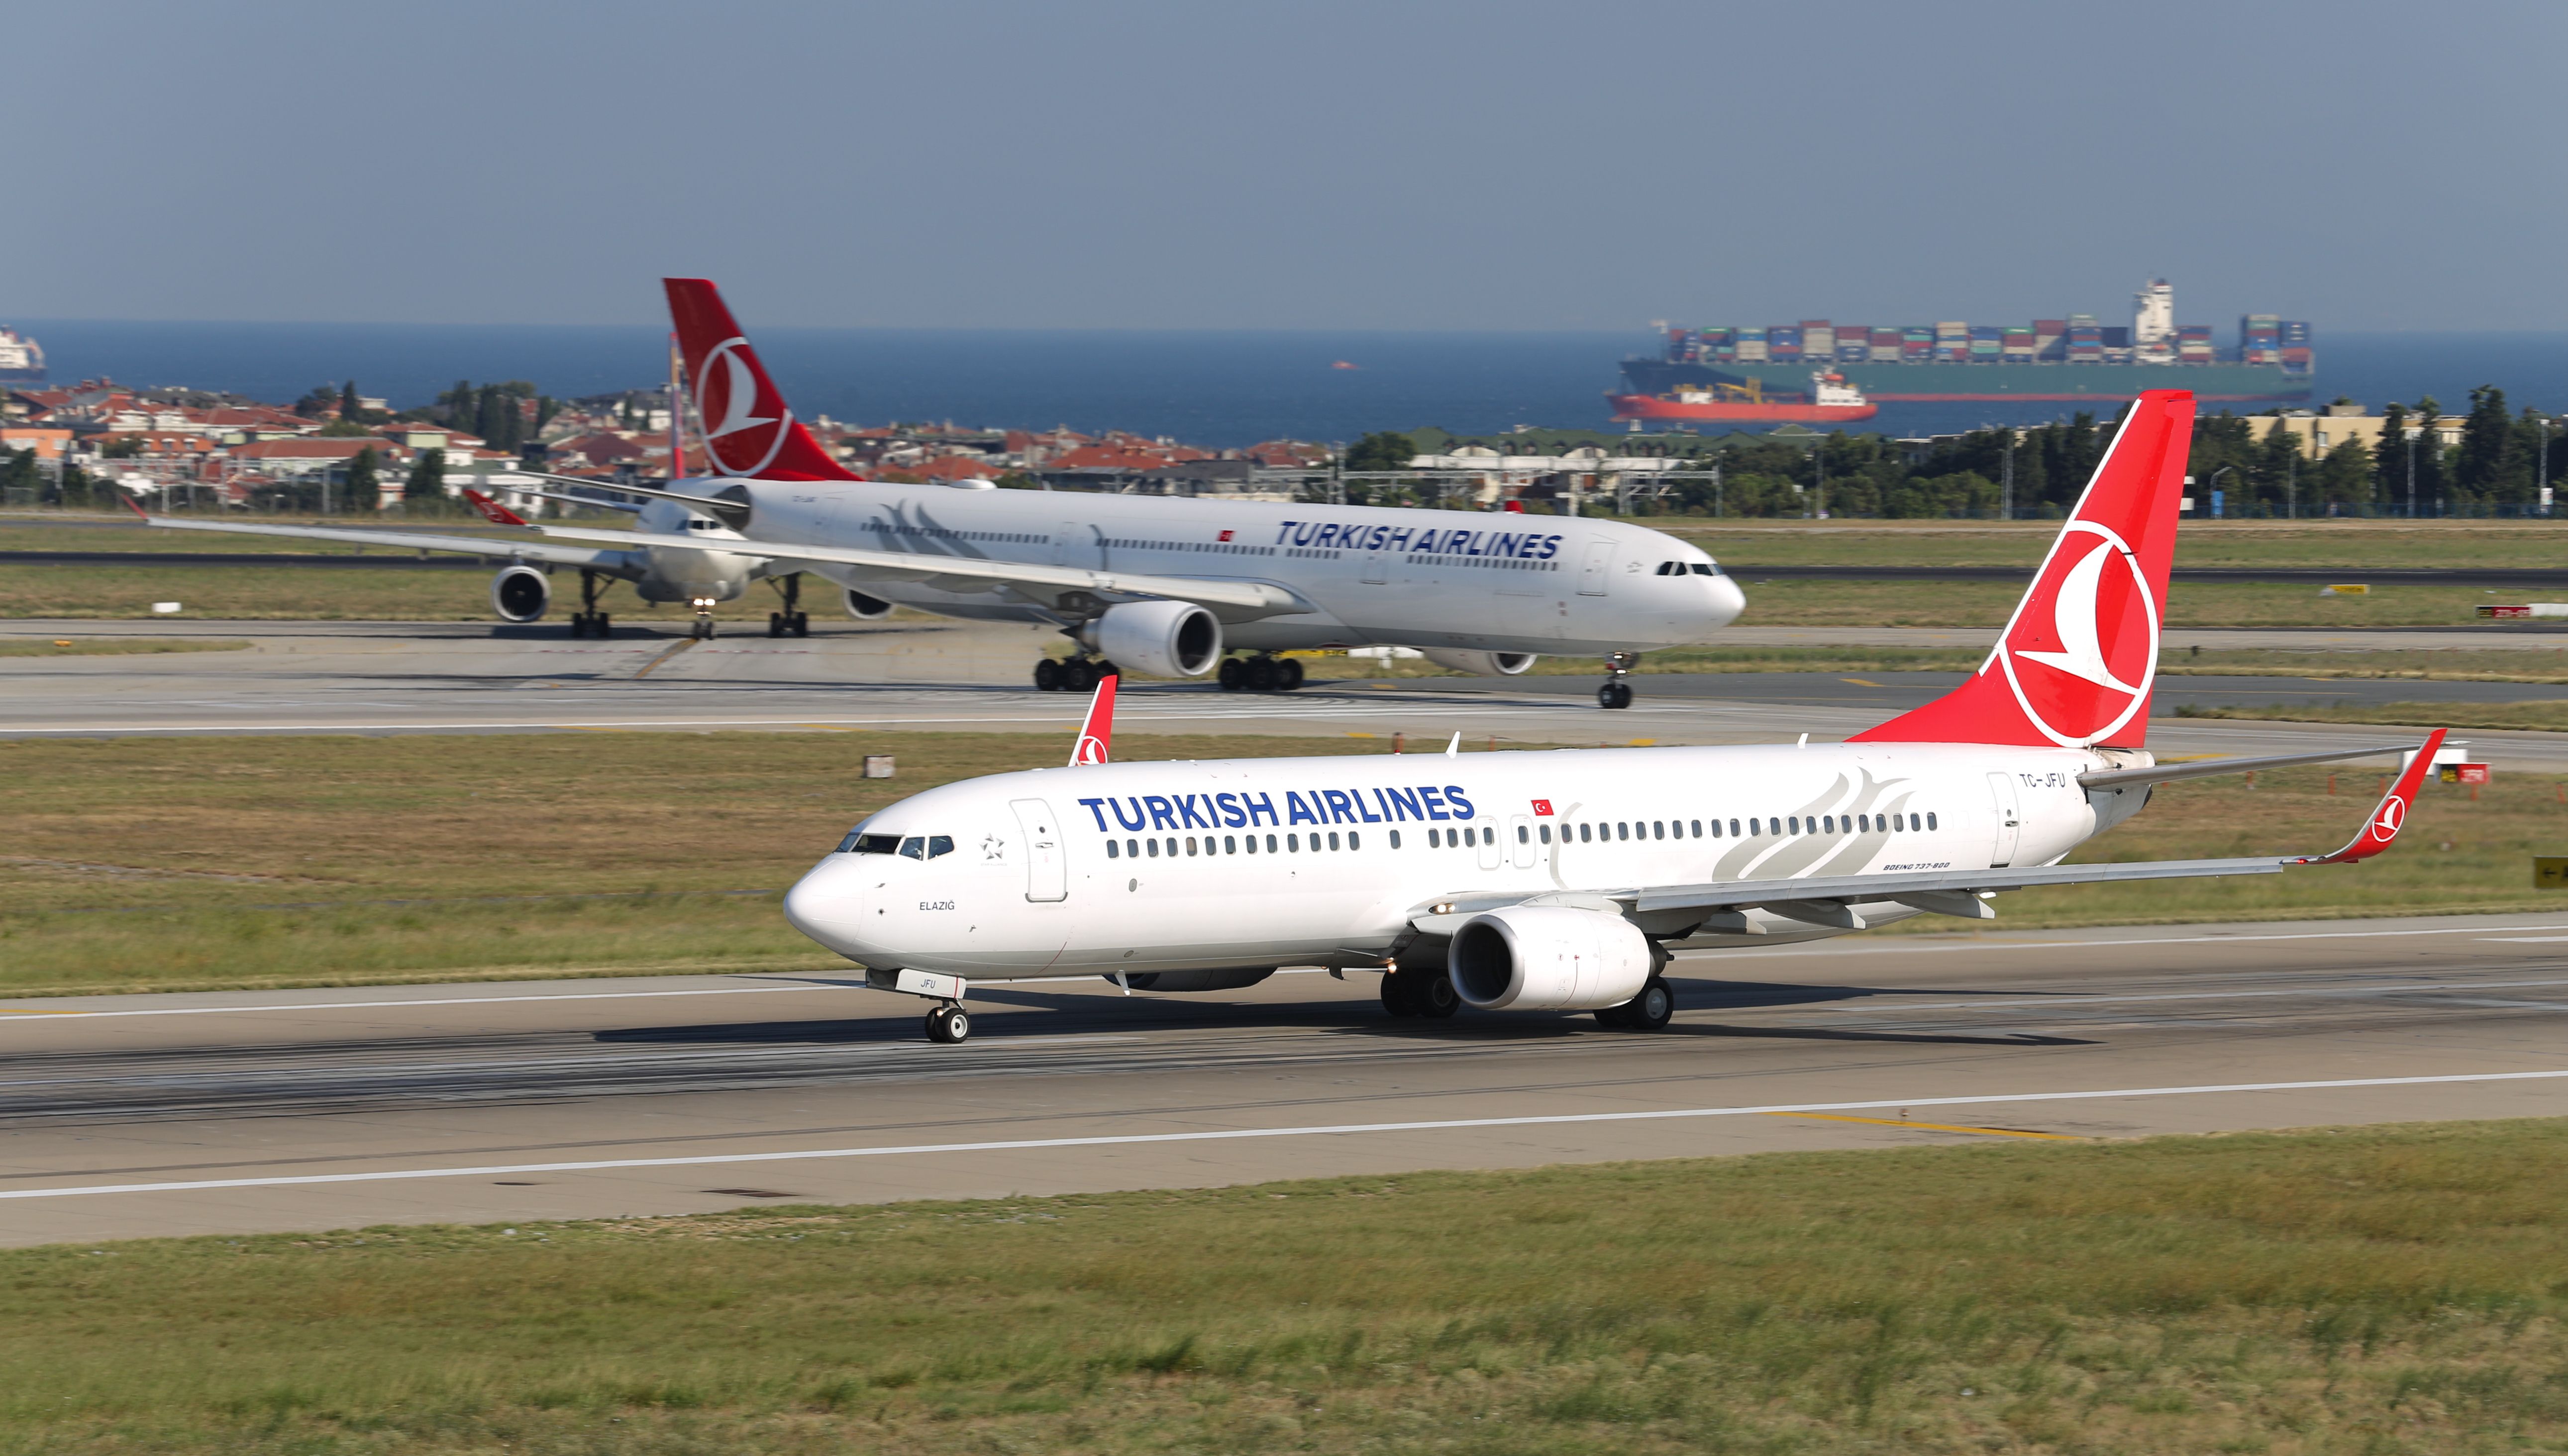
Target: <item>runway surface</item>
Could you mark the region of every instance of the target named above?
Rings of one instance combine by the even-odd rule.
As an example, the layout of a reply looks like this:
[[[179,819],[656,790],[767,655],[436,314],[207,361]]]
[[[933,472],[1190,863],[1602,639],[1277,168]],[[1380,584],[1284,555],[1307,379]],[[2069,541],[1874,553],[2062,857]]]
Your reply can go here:
[[[636,629],[604,642],[566,638],[557,627],[494,629],[484,624],[191,622],[16,622],[7,635],[198,636],[251,643],[246,652],[0,659],[0,737],[111,736],[155,733],[911,729],[1070,731],[1080,702],[1018,686],[1050,635],[1037,628],[940,623],[822,624],[808,640],[739,636],[698,643],[666,630]],[[1127,733],[1208,732],[1393,738],[1431,746],[1459,731],[1469,743],[1708,743],[1839,738],[1924,702],[1959,680],[1955,674],[1637,674],[1634,708],[1611,714],[1595,708],[1590,676],[1316,682],[1295,695],[1229,695],[1208,684],[1133,684],[1121,698],[1120,725]],[[2568,687],[2398,680],[2161,677],[2151,742],[2163,753],[2248,753],[2401,739],[2400,728],[2163,718],[2184,706],[2408,702],[2504,703],[2568,700]],[[2423,632],[2293,634],[2170,632],[2170,645],[2550,645],[2560,638]],[[2473,731],[2482,757],[2519,767],[2568,768],[2568,736]],[[1874,645],[1978,646],[1989,635],[1935,630],[1860,634]],[[1848,640],[1834,629],[1757,629],[1735,639],[1811,645]]]
[[[1124,997],[1094,981],[976,989],[976,1037],[959,1048],[926,1043],[913,1002],[816,975],[503,984],[17,1002],[0,1006],[0,1240],[19,1245],[154,1235],[681,1213],[787,1198],[842,1202],[1212,1185],[1276,1178],[1739,1153],[2524,1115],[2568,1111],[2568,914],[1873,939],[1680,960],[1680,1017],[1661,1034],[1606,1031],[1589,1019],[1523,1014],[1394,1022],[1375,1007],[1375,978],[1287,972],[1250,991],[1206,997]]]

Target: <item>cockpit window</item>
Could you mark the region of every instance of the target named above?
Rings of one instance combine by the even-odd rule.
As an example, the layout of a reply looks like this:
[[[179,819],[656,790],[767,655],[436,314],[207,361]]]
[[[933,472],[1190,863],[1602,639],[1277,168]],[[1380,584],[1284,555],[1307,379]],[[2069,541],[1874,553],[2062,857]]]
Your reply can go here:
[[[1703,576],[1716,576],[1721,574],[1717,565],[1710,562],[1696,562],[1691,564],[1691,570],[1693,574]]]
[[[923,859],[927,856],[925,852],[926,840],[923,836],[909,836],[902,840],[898,849],[898,854],[915,859]]]
[[[859,831],[850,833],[840,845],[838,852],[864,854],[889,854],[897,852],[901,837],[894,835],[864,833]]]
[[[936,835],[929,836],[927,857],[932,859],[952,852],[954,848],[954,842],[951,836]]]
[[[953,852],[956,843],[950,835],[906,836],[855,831],[848,834],[838,847],[839,853],[874,854],[897,854],[916,859],[933,859]]]

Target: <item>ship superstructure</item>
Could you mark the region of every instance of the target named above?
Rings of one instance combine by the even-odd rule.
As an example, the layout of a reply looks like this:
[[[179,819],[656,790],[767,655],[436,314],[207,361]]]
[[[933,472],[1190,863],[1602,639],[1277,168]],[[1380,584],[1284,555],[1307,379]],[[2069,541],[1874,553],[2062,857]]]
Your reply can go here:
[[[36,341],[0,324],[0,384],[42,383],[46,377],[44,355]]]
[[[1872,402],[2036,401],[2117,402],[2149,389],[2184,389],[2209,402],[2291,402],[2310,397],[2316,364],[2309,323],[2261,313],[2241,317],[2235,348],[2217,348],[2212,326],[2177,324],[2172,284],[2154,278],[2135,293],[2130,326],[2109,326],[2085,313],[2015,325],[1974,324],[1955,320],[1895,326],[1864,326],[1811,318],[1793,325],[1667,330],[1662,357],[1629,359],[1623,366],[1627,395],[1655,397],[1686,389],[1752,385],[1768,394],[1798,395],[1814,365],[1829,366]]]

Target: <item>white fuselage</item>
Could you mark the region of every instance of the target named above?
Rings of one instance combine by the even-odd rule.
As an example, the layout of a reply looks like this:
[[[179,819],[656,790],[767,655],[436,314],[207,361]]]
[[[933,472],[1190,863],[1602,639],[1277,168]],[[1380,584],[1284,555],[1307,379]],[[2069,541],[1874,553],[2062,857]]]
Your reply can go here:
[[[804,934],[859,964],[992,979],[1369,962],[1398,948],[1422,907],[1466,896],[1625,891],[1638,887],[2049,863],[2141,805],[2144,790],[2086,792],[2076,776],[2109,761],[2090,750],[1910,743],[1701,747],[1130,763],[1000,774],[928,790],[874,814],[788,893],[786,915]],[[1643,931],[1695,945],[1767,944],[1841,933],[1760,908],[1710,918],[1697,911]],[[1902,905],[1855,905],[1871,924],[1917,913]]]
[[[1227,645],[1258,651],[1335,646],[1384,645],[1590,656],[1707,642],[1742,611],[1745,597],[1705,552],[1663,533],[1620,522],[1518,514],[856,483],[744,481],[753,512],[745,533],[764,543],[804,544],[1176,577],[1273,583],[1295,593],[1311,610],[1264,614],[1217,607]],[[773,571],[802,569],[881,600],[955,618],[1060,623],[1058,609],[1011,586],[948,577],[932,584],[840,564],[778,562]],[[752,558],[655,547],[651,556],[673,558],[658,574],[725,600],[766,569]],[[715,544],[732,532],[700,518],[690,529],[685,506],[659,501],[641,513],[640,525]]]

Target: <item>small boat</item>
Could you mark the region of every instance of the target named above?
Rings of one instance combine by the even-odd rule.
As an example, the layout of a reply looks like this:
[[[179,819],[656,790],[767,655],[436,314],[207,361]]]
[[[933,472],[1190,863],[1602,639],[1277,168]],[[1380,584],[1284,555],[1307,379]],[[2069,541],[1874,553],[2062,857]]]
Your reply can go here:
[[[1778,423],[1834,423],[1871,419],[1879,410],[1839,374],[1823,370],[1812,373],[1810,395],[1799,399],[1764,394],[1761,383],[1753,379],[1737,384],[1687,385],[1660,396],[1609,394],[1616,421]]]

